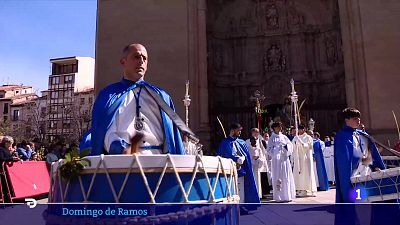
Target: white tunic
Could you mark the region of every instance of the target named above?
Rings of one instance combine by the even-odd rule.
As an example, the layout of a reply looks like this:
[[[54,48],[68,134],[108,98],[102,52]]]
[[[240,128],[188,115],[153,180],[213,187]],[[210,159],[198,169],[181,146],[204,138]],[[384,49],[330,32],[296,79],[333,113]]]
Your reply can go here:
[[[329,181],[334,182],[335,182],[334,162],[334,145],[330,145],[332,146],[326,147],[323,150],[323,152],[324,160],[326,168],[328,179]]]
[[[305,133],[302,135],[296,136],[293,140],[294,147],[293,156],[294,166],[293,171],[296,188],[299,192],[299,195],[303,196],[308,195],[313,195],[317,191],[316,182],[314,171],[313,152],[313,141],[312,137]]]
[[[261,137],[257,138],[255,147],[251,146],[250,139],[246,139],[246,143],[249,150],[252,162],[252,167],[257,188],[260,199],[261,198],[263,194],[262,195],[261,181],[262,183],[260,171],[261,172],[266,172],[268,171],[267,158],[265,152],[264,147],[261,142]]]
[[[271,158],[271,173],[273,189],[273,199],[277,201],[290,201],[295,198],[296,194],[295,189],[295,185],[291,166],[289,158],[293,151],[293,145],[287,137],[281,133],[277,134],[273,133],[270,138],[268,142],[268,147],[267,151]]]
[[[353,154],[356,155],[360,158],[360,162],[358,167],[354,172],[352,175],[353,176],[359,175],[363,176],[367,176],[368,175],[372,172],[369,166],[370,165],[372,165],[372,160],[371,153],[369,149],[369,145],[368,138],[365,137],[356,133],[353,136]]]
[[[136,116],[136,107],[135,94],[138,95],[139,87],[136,87],[127,94],[116,114],[115,118],[111,126],[105,135],[104,146],[105,150],[109,153],[110,146],[113,141],[121,139],[130,145],[130,140],[137,132],[134,127],[134,123]],[[164,134],[160,109],[155,101],[143,87],[139,96],[140,114],[141,118],[143,118],[143,124],[144,126],[142,132],[145,134],[139,147],[148,146],[159,146],[164,144]],[[139,149],[140,154],[160,154],[163,150],[155,149]]]

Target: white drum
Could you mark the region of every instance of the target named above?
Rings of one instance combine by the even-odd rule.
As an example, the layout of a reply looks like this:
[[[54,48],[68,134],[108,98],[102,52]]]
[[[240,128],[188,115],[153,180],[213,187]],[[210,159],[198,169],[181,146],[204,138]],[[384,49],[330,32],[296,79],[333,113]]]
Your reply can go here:
[[[230,159],[212,156],[188,155],[136,155],[105,155],[84,157],[92,162],[90,166],[84,168],[79,177],[74,180],[65,180],[61,178],[59,169],[64,161],[53,163],[51,171],[51,186],[49,196],[49,202],[91,202],[114,203],[203,203],[211,202],[239,203],[237,183],[238,177],[235,163]]]
[[[400,168],[390,168],[382,171],[374,172],[366,176],[357,176],[351,177],[351,181],[355,190],[361,190],[358,192],[366,192],[363,194],[368,202],[375,202],[380,201],[391,200],[400,198]]]

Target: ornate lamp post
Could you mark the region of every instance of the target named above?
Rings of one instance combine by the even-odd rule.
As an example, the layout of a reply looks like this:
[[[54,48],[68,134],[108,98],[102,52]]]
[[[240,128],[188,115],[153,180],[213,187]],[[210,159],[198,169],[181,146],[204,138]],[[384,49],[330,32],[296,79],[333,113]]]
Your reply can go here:
[[[295,126],[296,136],[298,135],[298,96],[295,90],[294,86],[294,82],[293,77],[290,82],[291,83],[291,87],[292,91],[290,97],[293,105],[295,122]]]
[[[186,83],[186,90],[185,95],[183,101],[185,108],[185,114],[186,112],[185,117],[186,115],[185,119],[186,119],[185,121],[187,126],[189,127],[189,108],[191,100],[190,98],[189,91],[189,80],[187,80]]]

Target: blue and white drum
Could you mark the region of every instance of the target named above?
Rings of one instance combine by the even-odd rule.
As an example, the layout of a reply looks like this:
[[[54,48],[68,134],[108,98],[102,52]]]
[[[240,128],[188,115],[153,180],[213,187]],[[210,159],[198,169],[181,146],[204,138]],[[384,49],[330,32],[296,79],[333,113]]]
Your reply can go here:
[[[355,190],[360,190],[363,200],[367,200],[369,202],[377,202],[381,201],[392,200],[400,198],[400,168],[389,168],[391,169],[380,170],[382,171],[373,172],[368,175],[364,176],[357,176],[351,177],[351,181]]]
[[[382,158],[387,168],[389,168],[400,167],[400,157],[396,156],[382,156]]]
[[[221,203],[239,203],[236,164],[230,159],[212,156],[188,155],[135,155],[105,155],[84,157],[91,161],[90,166],[84,168],[79,177],[74,180],[65,180],[61,178],[59,169],[64,161],[53,163],[51,171],[51,186],[49,196],[49,202],[54,203],[88,202],[101,203]]]

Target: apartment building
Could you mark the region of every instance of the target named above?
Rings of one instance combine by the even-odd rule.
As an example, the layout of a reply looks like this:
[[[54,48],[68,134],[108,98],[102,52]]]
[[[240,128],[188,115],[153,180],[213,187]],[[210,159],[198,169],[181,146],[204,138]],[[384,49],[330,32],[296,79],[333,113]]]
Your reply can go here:
[[[77,108],[76,103],[78,96],[76,93],[88,93],[84,95],[89,99],[90,92],[93,92],[94,84],[94,68],[95,60],[90,57],[74,57],[50,59],[51,67],[51,74],[49,75],[48,86],[48,90],[46,90],[47,101],[46,108],[47,113],[46,116],[46,128],[45,135],[47,140],[52,141],[58,137],[62,137],[65,139],[73,138],[76,131],[75,127],[71,125],[78,114],[76,110],[81,110],[85,107]]]
[[[2,116],[0,120],[2,128],[4,133],[11,135],[22,137],[29,135],[33,132],[31,128],[28,123],[30,119],[33,112],[31,106],[35,101],[38,97],[33,91],[31,86],[17,85],[8,84],[0,86],[0,112]]]

